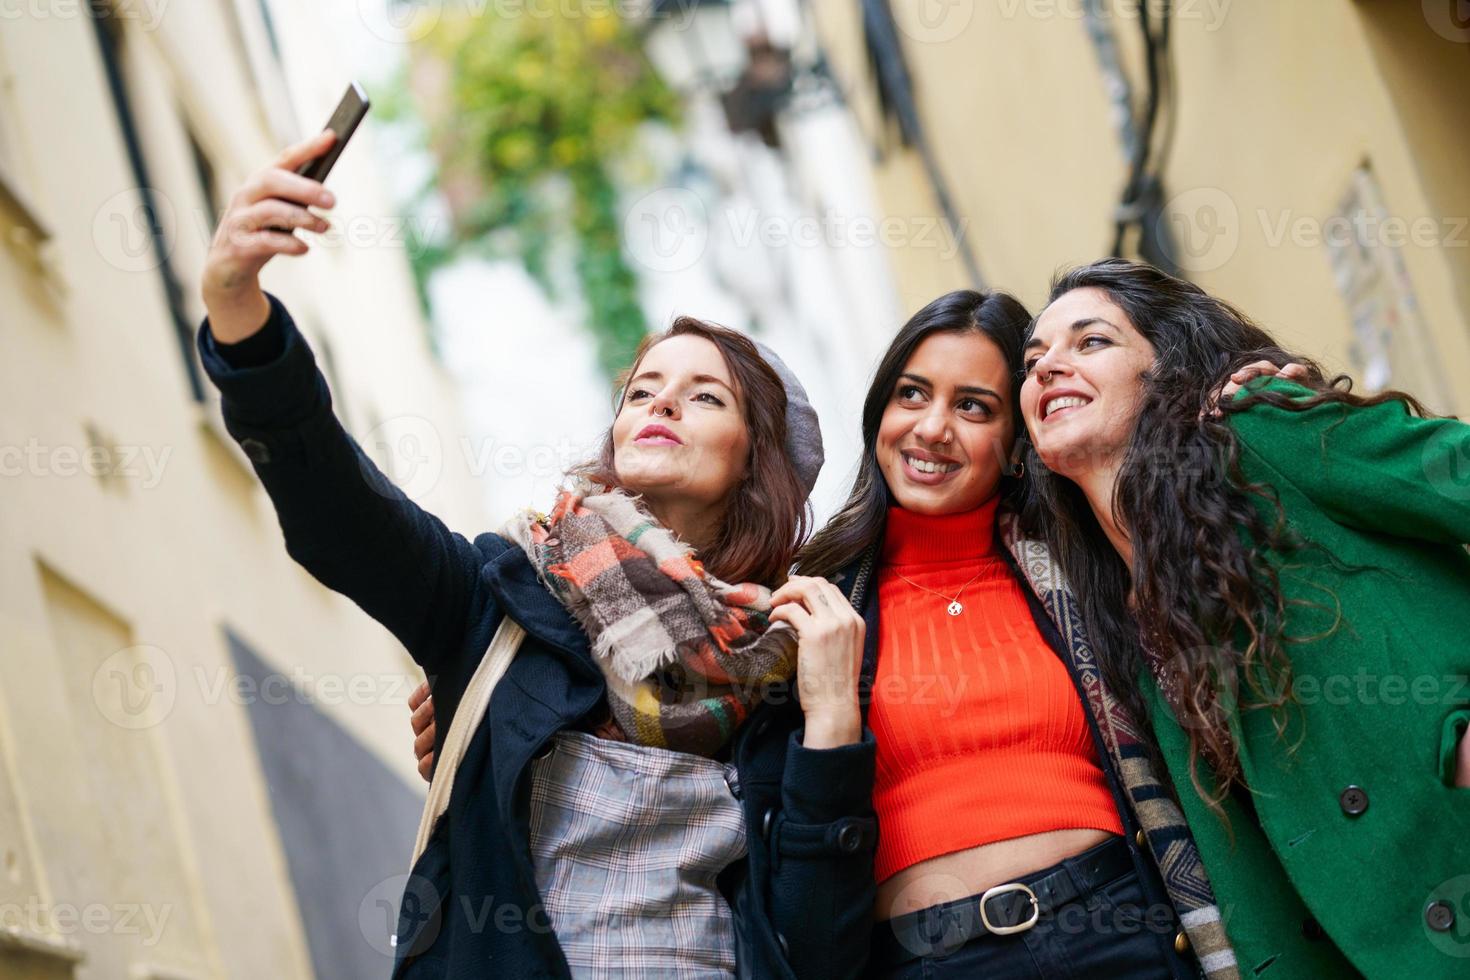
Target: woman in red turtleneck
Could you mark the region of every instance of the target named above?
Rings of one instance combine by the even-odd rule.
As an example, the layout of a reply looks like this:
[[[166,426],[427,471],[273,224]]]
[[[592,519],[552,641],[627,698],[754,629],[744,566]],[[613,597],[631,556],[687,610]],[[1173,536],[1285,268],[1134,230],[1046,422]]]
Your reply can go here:
[[[847,506],[807,545],[799,569],[837,579],[867,620],[865,715],[878,747],[873,795],[879,826],[875,871],[878,887],[869,975],[881,977],[1198,977],[1200,967],[1185,945],[1175,947],[1180,922],[1111,764],[1054,629],[997,538],[997,512],[1016,485],[1006,479],[1018,425],[1014,391],[1027,312],[1005,294],[961,291],[939,298],[917,314],[893,340],[864,402],[864,460]]]

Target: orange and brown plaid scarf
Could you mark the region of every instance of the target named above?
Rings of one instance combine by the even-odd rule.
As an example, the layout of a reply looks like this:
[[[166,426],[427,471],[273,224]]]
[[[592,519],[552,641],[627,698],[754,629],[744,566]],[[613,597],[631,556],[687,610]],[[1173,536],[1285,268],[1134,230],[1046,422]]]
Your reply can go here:
[[[612,714],[628,741],[712,757],[726,743],[772,685],[789,683],[796,670],[796,633],[784,624],[770,624],[770,589],[754,583],[727,584],[707,573],[690,548],[643,510],[632,496],[615,489],[584,484],[561,492],[549,516],[526,512],[509,521],[503,533],[522,547],[541,579],[582,625],[605,677]]]

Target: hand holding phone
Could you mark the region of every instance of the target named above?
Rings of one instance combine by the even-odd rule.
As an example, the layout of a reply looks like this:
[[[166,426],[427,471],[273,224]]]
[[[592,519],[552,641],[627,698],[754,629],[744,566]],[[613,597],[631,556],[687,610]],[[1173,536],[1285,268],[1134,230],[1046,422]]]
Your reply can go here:
[[[365,116],[371,104],[361,86],[355,82],[350,82],[346,91],[333,112],[325,128],[333,133],[336,137],[326,151],[300,164],[294,171],[299,175],[320,183],[324,181],[359,124]],[[290,233],[290,229],[271,226],[269,230]]]
[[[215,339],[230,344],[253,334],[266,322],[270,307],[259,285],[259,270],[277,254],[300,256],[308,251],[308,243],[292,233],[298,228],[322,234],[330,227],[327,221],[308,209],[312,206],[331,208],[336,197],[321,184],[369,107],[361,87],[353,83],[334,112],[327,129],[282,151],[274,161],[252,174],[233,195],[212,240],[201,278],[201,291]]]

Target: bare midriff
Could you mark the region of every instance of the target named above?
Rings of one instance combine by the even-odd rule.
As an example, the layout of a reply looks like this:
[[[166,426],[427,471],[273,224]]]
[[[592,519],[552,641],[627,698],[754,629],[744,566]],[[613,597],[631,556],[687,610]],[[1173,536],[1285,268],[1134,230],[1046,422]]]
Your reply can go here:
[[[878,885],[874,916],[880,921],[948,902],[980,894],[994,886],[1011,882],[1047,868],[1102,843],[1115,835],[1107,831],[1095,829],[1060,829],[990,843],[924,860],[898,872]]]

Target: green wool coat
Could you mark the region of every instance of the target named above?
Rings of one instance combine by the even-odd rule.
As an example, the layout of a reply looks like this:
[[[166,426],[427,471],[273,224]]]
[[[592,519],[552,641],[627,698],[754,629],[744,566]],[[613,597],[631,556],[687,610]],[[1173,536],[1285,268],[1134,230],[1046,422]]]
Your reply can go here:
[[[1470,977],[1470,788],[1453,787],[1455,747],[1470,720],[1470,557],[1462,543],[1470,540],[1470,424],[1413,418],[1396,402],[1365,408],[1326,404],[1297,413],[1260,403],[1230,417],[1247,477],[1275,488],[1288,523],[1310,546],[1290,557],[1272,556],[1288,606],[1286,628],[1296,699],[1285,737],[1278,737],[1270,710],[1240,710],[1232,725],[1257,817],[1232,798],[1225,803],[1230,829],[1203,802],[1190,781],[1187,738],[1149,676],[1142,677],[1156,733],[1216,896],[1244,978],[1350,977]],[[1304,398],[1311,392],[1286,380],[1250,383]]]

